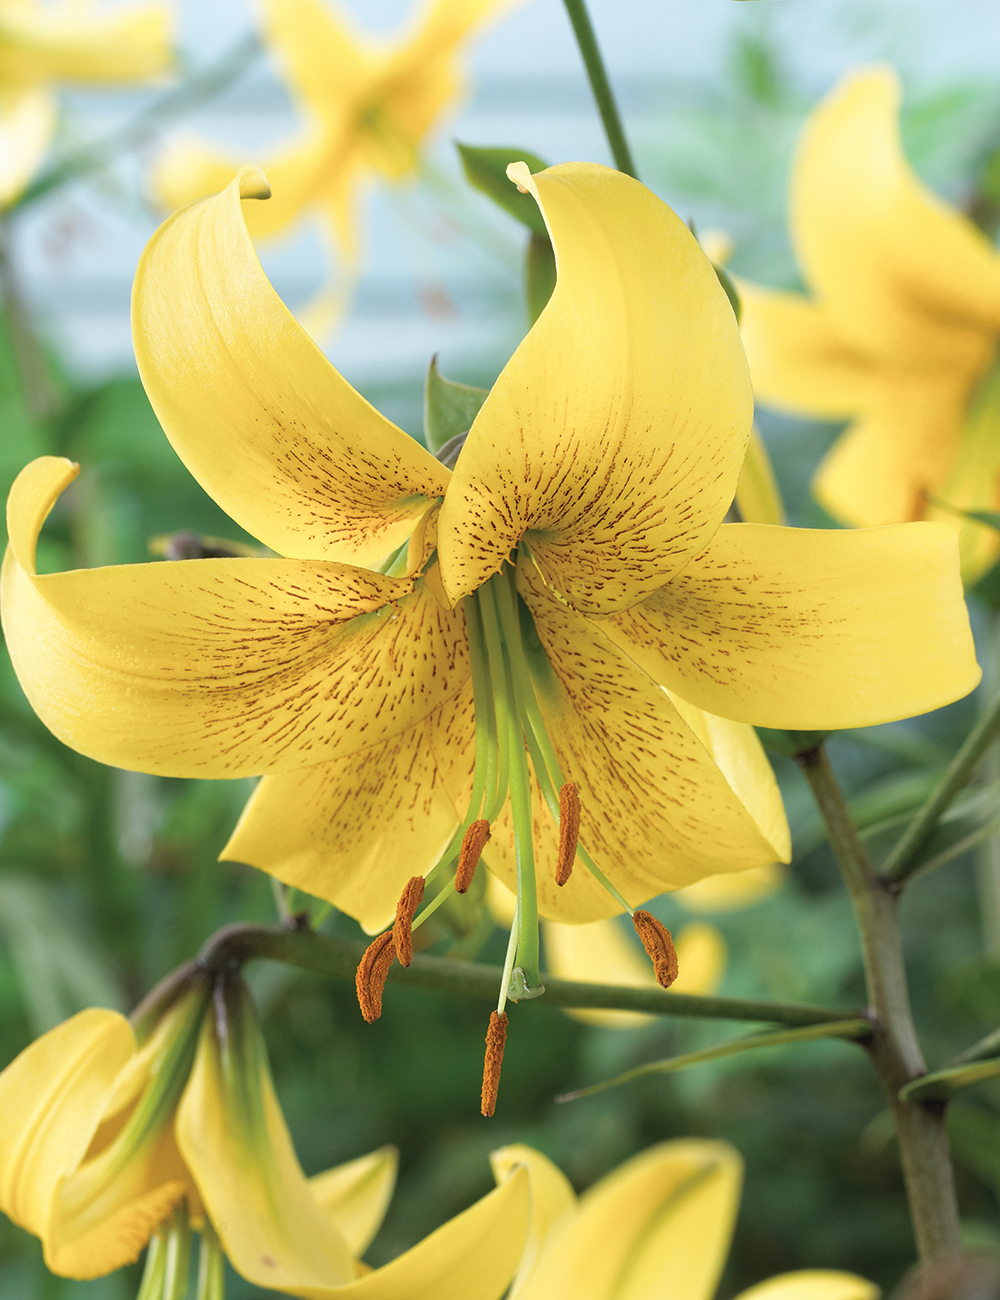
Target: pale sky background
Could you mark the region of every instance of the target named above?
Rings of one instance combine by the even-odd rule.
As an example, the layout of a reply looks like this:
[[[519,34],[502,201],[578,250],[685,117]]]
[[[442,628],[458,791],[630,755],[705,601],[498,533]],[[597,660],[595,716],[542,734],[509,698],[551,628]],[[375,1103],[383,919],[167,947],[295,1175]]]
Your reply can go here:
[[[592,14],[646,182],[703,226],[725,221],[755,273],[789,275],[780,229],[781,186],[796,127],[808,105],[851,65],[878,59],[893,62],[904,76],[910,104],[961,87],[1000,82],[1000,4],[983,0],[592,0]],[[431,151],[434,168],[454,186],[434,194],[420,188],[373,196],[368,208],[365,267],[351,316],[325,346],[337,365],[361,387],[391,375],[410,380],[438,350],[446,373],[475,380],[497,371],[524,331],[519,279],[521,230],[461,188],[451,140],[523,146],[554,162],[574,158],[610,161],[561,0],[529,0],[492,25],[469,49],[470,97],[438,134]],[[19,226],[17,246],[26,287],[50,334],[79,373],[97,378],[132,367],[127,312],[134,263],[157,220],[155,213],[84,184],[40,204]],[[265,59],[231,90],[185,125],[252,154],[295,129],[295,121]],[[740,40],[762,41],[776,51],[791,88],[791,103],[772,114],[726,113],[735,47]],[[244,0],[183,0],[181,44],[194,65],[212,62],[252,27],[252,9]],[[262,258],[280,293],[293,305],[304,301],[323,279],[322,248],[306,226],[287,239],[262,246]],[[100,134],[141,107],[146,97],[129,93],[113,97],[73,96],[72,126],[83,139]],[[391,33],[411,10],[403,0],[344,0],[360,27]],[[754,216],[740,214],[739,194],[751,197]],[[956,132],[949,149],[968,145],[969,132]],[[705,192],[718,182],[729,194],[724,200]],[[123,174],[137,180],[141,161],[136,159]],[[1000,98],[995,129],[1000,141]]]

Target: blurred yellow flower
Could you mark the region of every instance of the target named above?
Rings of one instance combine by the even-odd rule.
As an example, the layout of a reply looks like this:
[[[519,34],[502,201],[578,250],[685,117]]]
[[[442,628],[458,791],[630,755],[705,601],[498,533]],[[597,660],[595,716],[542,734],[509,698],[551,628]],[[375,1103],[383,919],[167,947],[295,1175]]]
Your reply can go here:
[[[165,71],[172,62],[172,11],[167,5],[154,3],[106,12],[86,0],[60,0],[46,5],[39,0],[0,0],[0,207],[11,204],[28,184],[50,146],[57,119],[54,85],[62,81],[97,85],[148,80]]]
[[[967,693],[979,679],[958,572],[956,526],[928,523],[857,533],[721,523],[735,493],[751,425],[751,393],[734,315],[710,264],[683,223],[639,182],[595,164],[565,164],[532,177],[521,163],[512,175],[542,206],[560,265],[554,296],[491,390],[451,471],[353,391],[291,317],[263,275],[242,217],[241,197],[267,193],[262,174],[249,168],[221,194],[179,211],[153,236],[136,273],[133,321],[137,361],[150,401],[175,449],[209,493],[246,529],[284,558],[205,559],[43,575],[34,568],[35,539],[76,467],[45,457],[24,469],[9,495],[3,621],[16,673],[40,717],[66,743],[106,763],[168,775],[230,777],[266,773],[224,853],[333,901],[375,932],[392,920],[396,898],[406,914],[395,947],[404,961],[422,876],[437,872],[421,921],[452,887],[452,868],[473,869],[487,829],[486,864],[518,893],[507,997],[538,993],[537,916],[583,923],[704,877],[788,858],[789,834],[774,776],[749,723],[805,730],[866,725],[929,710]]]
[[[491,1158],[498,1181],[518,1167],[527,1167],[531,1178],[532,1212],[526,1247],[508,1300],[603,1300],[612,1294],[620,1300],[659,1300],[667,1294],[689,1300],[712,1300],[725,1264],[734,1227],[742,1179],[742,1161],[735,1149],[723,1142],[692,1139],[661,1143],[628,1160],[578,1198],[562,1172],[540,1152],[520,1144],[495,1151]],[[859,1276],[833,1270],[806,1270],[779,1275],[742,1293],[736,1300],[878,1300],[879,1288]]]
[[[1000,376],[994,366],[1000,332],[1000,255],[966,217],[926,189],[907,164],[899,138],[900,83],[891,68],[876,66],[848,75],[813,112],[805,125],[791,175],[790,232],[809,296],[771,291],[741,282],[742,328],[757,396],[763,402],[801,415],[852,421],[819,468],[813,489],[831,515],[848,525],[864,527],[945,516],[927,503],[928,494],[962,510],[1000,510]],[[1000,540],[993,529],[969,523],[961,534],[963,569],[971,579],[997,557]]]
[[[392,1192],[397,1159],[389,1147],[307,1180],[303,1175],[273,1089],[265,1049],[248,994],[239,976],[197,973],[175,990],[173,1003],[140,1021],[155,1020],[138,1039],[129,1021],[112,1011],[86,1010],[41,1037],[0,1074],[0,1101],[6,1137],[0,1151],[0,1210],[42,1240],[48,1268],[61,1276],[92,1279],[134,1261],[148,1242],[145,1295],[160,1295],[171,1257],[186,1260],[191,1228],[202,1233],[202,1275],[220,1279],[224,1254],[243,1277],[262,1287],[297,1296],[397,1300],[432,1294],[436,1300],[500,1300],[515,1270],[527,1226],[529,1202],[527,1172],[517,1169],[494,1191],[387,1266],[373,1271],[359,1260],[381,1223]]]
[[[498,11],[510,7],[512,0],[433,0],[412,27],[391,45],[381,46],[351,31],[347,21],[325,0],[261,0],[266,42],[275,55],[304,125],[301,134],[268,158],[232,158],[195,137],[179,138],[169,145],[154,171],[155,194],[165,210],[172,210],[200,196],[224,190],[243,161],[261,162],[276,192],[272,202],[247,214],[253,236],[274,235],[310,209],[320,217],[349,263],[357,257],[356,203],[361,185],[376,175],[394,182],[415,172],[420,144],[462,93],[463,82],[456,55],[463,40]]]

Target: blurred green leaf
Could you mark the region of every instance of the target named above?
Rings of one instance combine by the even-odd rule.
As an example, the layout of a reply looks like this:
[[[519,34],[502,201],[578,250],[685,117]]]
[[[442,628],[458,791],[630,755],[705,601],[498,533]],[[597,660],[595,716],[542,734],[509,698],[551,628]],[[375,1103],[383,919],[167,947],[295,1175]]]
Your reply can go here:
[[[899,1091],[900,1101],[935,1100],[946,1101],[954,1091],[1000,1075],[1000,1057],[967,1063],[933,1072],[909,1083]]]
[[[531,195],[520,192],[507,176],[506,169],[511,163],[524,161],[532,173],[545,170],[548,164],[529,151],[515,148],[470,146],[456,142],[466,176],[471,184],[489,197],[534,234],[548,239],[545,224],[537,204]]]
[[[425,436],[428,447],[434,452],[438,452],[445,444],[469,430],[480,408],[488,395],[488,390],[455,382],[444,378],[438,369],[436,355],[431,360],[426,377],[424,415]]]
[[[915,873],[927,873],[968,852],[1000,829],[1000,783],[994,783],[965,790],[954,800],[917,856]],[[873,862],[877,865],[888,853],[911,819],[911,814],[904,813],[871,823],[863,828],[862,833]]]

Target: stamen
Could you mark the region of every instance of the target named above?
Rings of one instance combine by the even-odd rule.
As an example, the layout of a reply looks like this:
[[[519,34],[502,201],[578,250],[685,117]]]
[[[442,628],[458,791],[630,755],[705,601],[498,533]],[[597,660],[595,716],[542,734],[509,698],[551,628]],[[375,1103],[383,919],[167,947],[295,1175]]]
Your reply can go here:
[[[652,963],[658,983],[664,988],[669,988],[678,976],[678,962],[670,931],[648,911],[636,910],[632,916],[634,927]]]
[[[580,831],[581,809],[578,788],[574,782],[570,781],[563,784],[559,791],[559,846],[556,870],[556,884],[562,887],[569,880],[576,856]]]
[[[359,964],[356,975],[356,986],[359,1005],[365,1021],[371,1024],[380,1017],[382,1009],[382,996],[389,969],[396,954],[393,931],[389,930],[377,936],[367,949]]]
[[[497,1098],[507,1030],[508,1018],[505,1013],[493,1011],[491,1015],[486,1041],[481,1101],[481,1111],[484,1117],[490,1117],[494,1114]]]
[[[423,876],[414,876],[407,882],[398,901],[392,935],[396,956],[403,967],[411,965],[413,955],[412,928],[413,918],[424,894],[425,880]]]
[[[468,828],[463,839],[459,860],[455,876],[455,889],[460,894],[464,894],[470,887],[482,853],[491,833],[489,820],[479,818]]]

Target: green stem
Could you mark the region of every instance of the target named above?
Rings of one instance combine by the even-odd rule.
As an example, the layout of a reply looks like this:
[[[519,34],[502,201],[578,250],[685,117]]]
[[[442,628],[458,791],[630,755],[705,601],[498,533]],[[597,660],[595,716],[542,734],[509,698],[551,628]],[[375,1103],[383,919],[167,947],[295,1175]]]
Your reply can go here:
[[[903,882],[919,868],[917,857],[957,794],[965,787],[986,750],[1000,734],[1000,694],[998,694],[970,733],[926,802],[894,847],[882,865],[881,874],[886,880],[898,884]]]
[[[905,1085],[927,1073],[912,1020],[898,915],[899,890],[873,872],[822,744],[797,757],[828,831],[830,843],[851,897],[860,933],[873,1033],[868,1047],[880,1083],[894,1114],[904,1177],[919,1256],[925,1266],[960,1254],[958,1209],[943,1106],[940,1102],[905,1101],[898,1095]]]
[[[182,85],[164,95],[124,126],[95,143],[85,146],[61,160],[40,175],[22,194],[9,211],[17,212],[68,181],[100,169],[124,152],[138,148],[156,137],[167,122],[193,111],[231,85],[263,50],[258,37],[253,34],[244,38],[217,62],[191,76]]]
[[[657,987],[631,987],[568,981],[545,975],[545,1004],[561,1007],[621,1010],[683,1018],[701,1018],[786,1024],[794,1026],[829,1023],[858,1017],[857,1009],[829,1008],[803,1004],[673,993]],[[236,924],[218,931],[203,947],[197,962],[205,970],[234,969],[255,958],[272,960],[353,982],[358,964],[365,951],[366,943],[319,934],[308,929]],[[495,1003],[502,968],[416,953],[409,968],[392,965],[388,981]]]
[[[587,73],[604,129],[617,169],[637,179],[637,172],[625,135],[614,97],[586,5],[586,0],[563,0]]]

